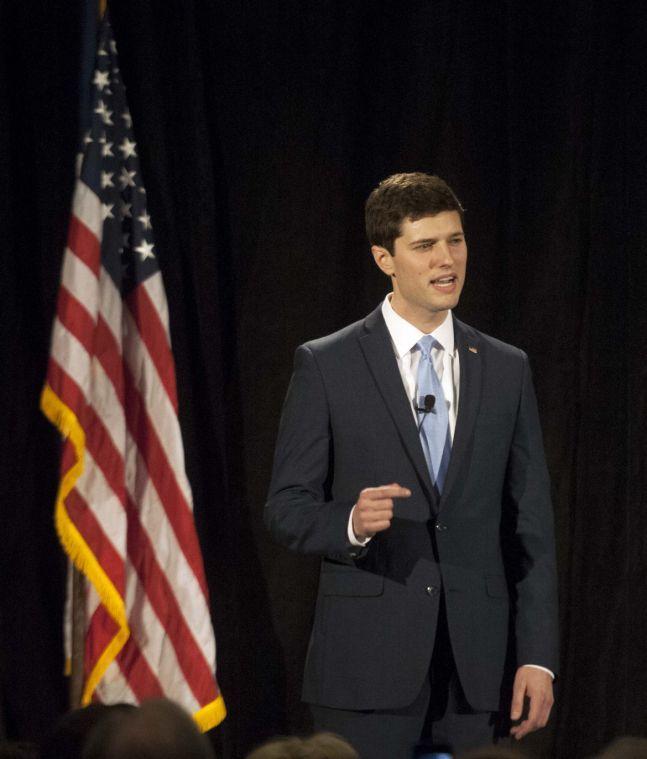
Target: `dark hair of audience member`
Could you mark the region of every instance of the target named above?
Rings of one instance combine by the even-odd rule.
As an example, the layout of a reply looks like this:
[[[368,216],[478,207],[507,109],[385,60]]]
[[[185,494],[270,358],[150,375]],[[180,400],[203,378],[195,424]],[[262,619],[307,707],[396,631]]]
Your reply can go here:
[[[191,716],[175,703],[166,699],[156,699],[144,702],[140,707],[126,714],[120,715],[109,715],[98,723],[89,735],[81,757],[85,759],[180,759],[214,759],[214,753],[209,741],[199,730]]]
[[[647,759],[647,738],[639,737],[626,736],[618,738],[608,745],[602,752],[597,755],[597,759]]]
[[[359,759],[359,755],[346,740],[332,733],[322,732],[307,738],[290,737],[272,740],[255,749],[246,759]]]
[[[460,753],[456,755],[456,759],[524,759],[525,755],[517,749],[513,749],[501,746],[490,745]]]
[[[39,759],[40,753],[37,744],[21,741],[8,741],[6,742],[0,742],[0,759]]]
[[[110,715],[124,715],[137,709],[131,704],[121,704],[107,705],[99,703],[92,703],[85,707],[66,713],[57,723],[41,745],[41,759],[80,759],[82,750],[88,736],[98,723]]]

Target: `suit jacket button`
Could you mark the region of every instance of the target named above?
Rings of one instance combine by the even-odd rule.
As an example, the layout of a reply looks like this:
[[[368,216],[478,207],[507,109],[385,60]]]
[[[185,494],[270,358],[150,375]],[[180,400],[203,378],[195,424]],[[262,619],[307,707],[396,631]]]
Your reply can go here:
[[[440,531],[444,531],[448,529],[447,525],[443,524],[445,523],[438,522],[435,526],[436,530]]]
[[[433,596],[438,592],[438,588],[430,585],[431,586],[427,586],[425,590],[426,592],[429,596]]]

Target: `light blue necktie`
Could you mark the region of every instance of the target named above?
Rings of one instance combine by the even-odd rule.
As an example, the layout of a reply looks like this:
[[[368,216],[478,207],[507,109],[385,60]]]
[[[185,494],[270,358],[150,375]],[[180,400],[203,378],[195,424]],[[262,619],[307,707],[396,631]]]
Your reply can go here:
[[[420,439],[431,478],[440,494],[442,491],[451,451],[451,444],[448,411],[441,383],[434,368],[431,352],[433,347],[443,348],[431,335],[425,335],[417,344],[421,354],[418,368],[416,401]],[[432,410],[425,412],[425,398],[430,394],[435,398]]]

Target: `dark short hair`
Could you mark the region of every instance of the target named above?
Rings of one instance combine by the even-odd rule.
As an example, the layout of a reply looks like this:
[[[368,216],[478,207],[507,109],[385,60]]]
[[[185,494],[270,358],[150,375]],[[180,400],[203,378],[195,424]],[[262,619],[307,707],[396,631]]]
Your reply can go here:
[[[39,759],[40,753],[38,745],[30,742],[16,741],[7,742],[3,741],[0,744],[0,759]]]
[[[359,759],[359,755],[351,745],[343,738],[335,734],[327,732],[320,732],[306,738],[292,737],[274,739],[269,741],[248,754],[247,759]]]
[[[464,220],[464,210],[460,202],[450,187],[440,177],[420,172],[394,174],[382,181],[371,193],[366,201],[365,210],[366,233],[370,244],[385,247],[392,255],[394,251],[394,240],[401,235],[401,223],[408,219],[414,221],[427,216],[434,216],[444,211],[458,211],[462,224]]]
[[[137,709],[134,705],[122,703],[110,705],[99,703],[92,703],[82,708],[79,708],[69,712],[62,716],[44,740],[41,746],[41,759],[79,759],[84,745],[91,732],[105,719],[110,719],[129,714]]]
[[[90,733],[83,748],[81,759],[158,759],[214,759],[213,750],[207,737],[200,733],[196,724],[189,714],[177,704],[167,699],[152,699],[142,703],[140,707],[126,713],[106,715]]]
[[[601,753],[596,755],[600,759],[644,759],[647,755],[647,738],[641,737],[625,736],[616,739],[604,749]]]

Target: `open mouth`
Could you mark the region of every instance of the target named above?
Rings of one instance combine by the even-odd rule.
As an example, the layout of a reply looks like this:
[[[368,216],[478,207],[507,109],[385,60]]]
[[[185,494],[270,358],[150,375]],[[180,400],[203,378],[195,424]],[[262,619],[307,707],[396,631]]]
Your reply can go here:
[[[430,282],[436,289],[445,290],[449,290],[453,289],[457,282],[457,275],[448,275],[431,280]]]

